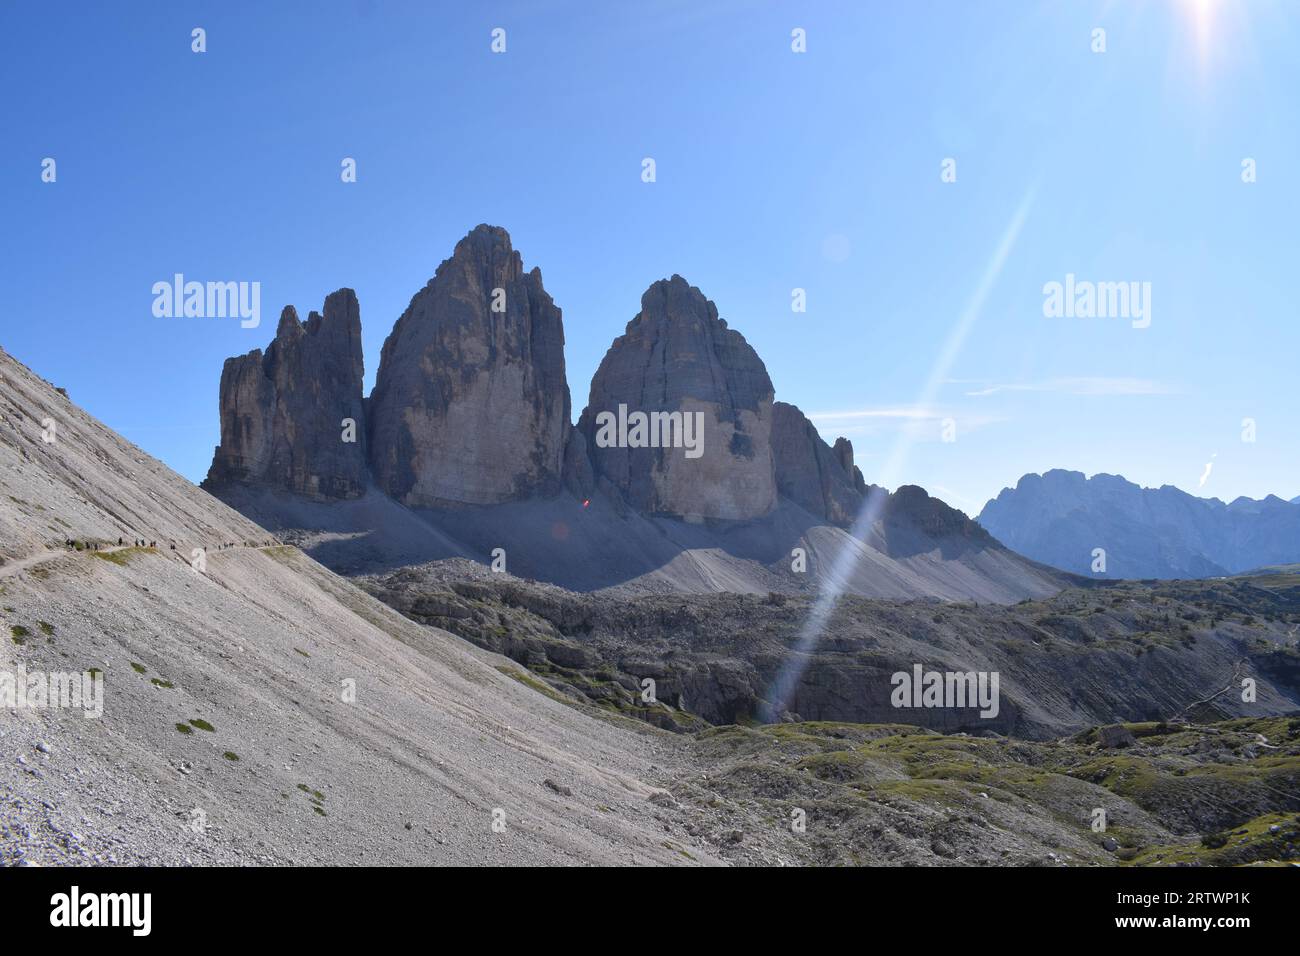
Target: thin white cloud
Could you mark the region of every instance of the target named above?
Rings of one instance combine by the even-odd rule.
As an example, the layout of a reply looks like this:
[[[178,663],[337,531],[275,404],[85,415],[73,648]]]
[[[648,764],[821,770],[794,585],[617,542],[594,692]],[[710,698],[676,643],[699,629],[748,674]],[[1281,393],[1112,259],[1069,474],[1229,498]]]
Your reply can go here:
[[[870,408],[846,411],[814,413],[807,416],[812,422],[827,421],[837,421],[857,419],[896,419],[905,420],[930,419],[942,417],[933,410],[919,407],[886,407],[884,408]]]
[[[955,409],[917,406],[867,408],[810,414],[809,418],[821,433],[849,437],[899,431],[916,441],[940,438],[940,424],[951,418],[960,433],[1008,420],[1005,416],[982,413],[969,413]]]
[[[996,394],[1011,392],[1055,393],[1088,396],[1122,396],[1175,394],[1178,390],[1167,384],[1148,379],[1092,377],[1064,377],[1037,382],[1021,383],[980,383],[983,387],[964,392],[967,397],[985,397]],[[950,380],[951,384],[977,384],[968,381]]]

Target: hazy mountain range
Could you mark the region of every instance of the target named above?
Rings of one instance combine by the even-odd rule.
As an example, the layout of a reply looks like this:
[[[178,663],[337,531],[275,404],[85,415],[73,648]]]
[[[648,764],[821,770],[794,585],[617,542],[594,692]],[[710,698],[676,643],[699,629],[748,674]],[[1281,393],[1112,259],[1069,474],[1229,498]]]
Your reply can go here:
[[[979,523],[1004,544],[1023,555],[1067,571],[1109,578],[1191,578],[1229,575],[1269,565],[1300,562],[1300,497],[1289,502],[1272,495],[1260,501],[1243,497],[1230,502],[1195,497],[1175,487],[1143,488],[1116,475],[1098,474],[1088,478],[1076,471],[1052,470],[1042,475],[1029,474],[988,502],[978,517]],[[1104,550],[1105,570],[1094,569],[1094,549]]]

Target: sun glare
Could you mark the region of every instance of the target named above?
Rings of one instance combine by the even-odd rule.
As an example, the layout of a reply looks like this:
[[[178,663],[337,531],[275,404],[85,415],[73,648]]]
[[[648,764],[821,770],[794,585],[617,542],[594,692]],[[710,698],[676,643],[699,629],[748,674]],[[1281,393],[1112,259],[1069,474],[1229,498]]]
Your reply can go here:
[[[1216,20],[1219,4],[1214,0],[1182,0],[1188,11],[1194,38],[1198,67],[1204,73],[1212,56],[1211,43],[1217,27]]]

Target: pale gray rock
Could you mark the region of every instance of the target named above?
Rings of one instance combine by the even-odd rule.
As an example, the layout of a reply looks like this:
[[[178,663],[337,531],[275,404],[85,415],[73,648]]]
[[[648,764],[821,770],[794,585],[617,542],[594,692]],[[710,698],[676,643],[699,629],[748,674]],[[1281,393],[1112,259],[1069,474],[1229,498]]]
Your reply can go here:
[[[582,500],[588,500],[595,490],[595,482],[584,436],[578,429],[570,427],[566,444],[563,469],[564,486],[576,497]]]
[[[352,289],[341,289],[326,297],[322,315],[313,311],[304,324],[291,305],[283,310],[274,340],[264,354],[259,350],[225,361],[220,388],[221,440],[203,487],[216,490],[233,482],[265,485],[320,499],[360,497],[366,487],[366,431],[362,397],[363,362],[358,301]]]
[[[844,472],[851,478],[853,485],[859,493],[865,495],[866,491],[865,480],[861,471],[854,463],[854,452],[852,444],[847,438],[841,436],[836,439],[833,450]]]
[[[433,279],[414,297],[383,346],[376,385],[369,402],[372,474],[380,488],[407,505],[433,507],[493,504],[560,493],[571,406],[565,373],[561,311],[544,289],[540,269],[526,272],[504,229],[481,224],[457,244],[453,255],[439,266]]]
[[[712,302],[680,276],[654,282],[642,297],[641,310],[609,348],[592,382],[589,402],[579,423],[599,486],[603,480],[634,509],[643,513],[698,519],[746,520],[768,514],[776,506],[777,494],[771,445],[773,387],[762,361],[740,333],[728,328]],[[702,445],[699,457],[688,457],[685,447],[629,447],[601,442],[600,414],[618,415],[621,404],[631,413],[702,413]]]
[[[1106,749],[1118,749],[1132,746],[1137,742],[1134,736],[1128,728],[1120,724],[1116,724],[1099,728],[1097,737],[1099,745]]]

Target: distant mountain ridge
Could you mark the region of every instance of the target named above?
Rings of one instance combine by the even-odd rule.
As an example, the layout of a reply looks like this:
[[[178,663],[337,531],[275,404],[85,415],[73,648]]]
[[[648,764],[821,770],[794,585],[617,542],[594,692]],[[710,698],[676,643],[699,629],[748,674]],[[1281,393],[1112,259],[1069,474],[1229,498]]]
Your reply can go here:
[[[1027,557],[1061,569],[1095,577],[1124,578],[1188,578],[1222,576],[1264,566],[1300,562],[1300,498],[1290,501],[1271,495],[1261,500],[1240,497],[1230,502],[1196,497],[1168,484],[1156,489],[1141,487],[1119,476],[1099,473],[1089,478],[1079,472],[1055,469],[1040,475],[1031,473],[987,503],[977,521],[1004,544]],[[1095,548],[1104,550],[1105,571],[1094,571]]]

